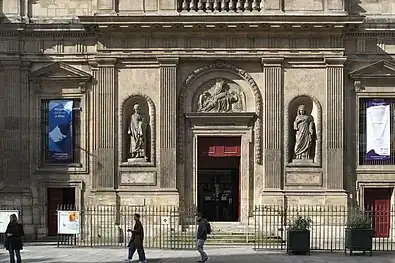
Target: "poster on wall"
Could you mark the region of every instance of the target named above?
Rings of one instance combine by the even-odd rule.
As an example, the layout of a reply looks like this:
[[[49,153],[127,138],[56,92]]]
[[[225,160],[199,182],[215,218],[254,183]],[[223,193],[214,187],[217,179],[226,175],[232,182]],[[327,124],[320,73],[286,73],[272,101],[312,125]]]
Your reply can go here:
[[[19,220],[19,214],[18,210],[0,210],[0,233],[5,233],[6,230],[9,222],[10,222],[10,215],[15,214]]]
[[[375,100],[368,103],[366,111],[366,160],[386,160],[390,159],[391,136],[390,135],[390,106],[388,102],[381,100]]]
[[[80,232],[80,212],[78,211],[58,211],[58,234],[79,234]]]
[[[73,141],[72,134],[73,104],[73,100],[51,100],[49,104],[48,129],[48,145],[51,159],[56,162],[68,162],[72,161],[73,157]]]

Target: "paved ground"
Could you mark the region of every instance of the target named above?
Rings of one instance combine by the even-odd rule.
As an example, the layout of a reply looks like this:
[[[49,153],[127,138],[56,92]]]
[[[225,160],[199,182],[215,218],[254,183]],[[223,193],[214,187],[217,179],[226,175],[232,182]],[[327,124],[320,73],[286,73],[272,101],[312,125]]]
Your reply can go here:
[[[309,256],[289,256],[282,252],[271,252],[269,251],[255,252],[252,248],[238,247],[232,248],[208,248],[207,251],[210,257],[210,262],[217,263],[238,263],[242,262],[251,263],[302,263],[306,262],[321,263],[340,263],[367,263],[371,262],[380,263],[395,263],[395,253],[386,253],[378,252],[374,253],[373,257],[365,256],[346,256],[341,253],[313,253]],[[53,246],[26,246],[23,252],[23,263],[47,263],[51,262],[64,263],[91,263],[95,262],[106,263],[121,263],[126,257],[126,250],[119,248],[115,249],[103,248],[57,248]],[[147,248],[146,254],[149,262],[164,263],[189,263],[196,262],[198,253],[194,251],[148,250]],[[8,253],[4,250],[0,250],[0,263],[8,262]],[[137,254],[134,259],[137,259]]]

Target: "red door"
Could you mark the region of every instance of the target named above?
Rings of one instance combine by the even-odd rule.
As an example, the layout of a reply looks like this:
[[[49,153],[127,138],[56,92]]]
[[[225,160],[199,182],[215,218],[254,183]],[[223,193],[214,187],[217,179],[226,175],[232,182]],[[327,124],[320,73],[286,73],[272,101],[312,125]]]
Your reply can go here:
[[[61,188],[48,188],[47,191],[47,205],[48,225],[48,236],[56,236],[57,234],[57,211],[58,205],[62,205],[63,201],[63,189]]]
[[[390,188],[367,188],[364,192],[365,210],[369,212],[371,216],[372,220],[372,224],[375,233],[375,237],[381,237],[385,238],[389,237],[390,231],[390,206],[391,201],[392,189]]]
[[[383,237],[388,238],[390,233],[390,200],[384,199],[382,200],[375,200],[374,207],[374,220],[375,237]]]

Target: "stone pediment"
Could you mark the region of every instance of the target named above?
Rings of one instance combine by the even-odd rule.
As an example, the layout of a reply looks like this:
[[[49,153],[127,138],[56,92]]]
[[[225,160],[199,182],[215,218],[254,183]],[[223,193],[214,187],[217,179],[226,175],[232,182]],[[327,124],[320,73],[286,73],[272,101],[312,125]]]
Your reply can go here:
[[[359,80],[366,79],[382,79],[395,78],[395,63],[384,60],[380,60],[380,61],[374,63],[363,67],[352,72],[348,75],[353,79]]]
[[[39,82],[50,81],[61,81],[72,82],[85,83],[89,81],[92,77],[89,73],[86,72],[66,64],[62,62],[56,62],[32,72],[29,77],[33,81]]]

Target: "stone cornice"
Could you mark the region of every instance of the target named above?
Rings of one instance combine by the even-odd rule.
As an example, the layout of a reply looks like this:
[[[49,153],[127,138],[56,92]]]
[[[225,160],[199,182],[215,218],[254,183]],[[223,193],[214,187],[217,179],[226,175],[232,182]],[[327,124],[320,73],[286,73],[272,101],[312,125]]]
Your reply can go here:
[[[158,31],[170,31],[174,33],[174,30],[185,31],[194,31],[198,30],[213,31],[218,30],[223,31],[229,30],[233,31],[237,30],[250,31],[268,30],[279,31],[285,30],[302,31],[315,31],[319,32],[326,31],[334,31],[355,30],[359,24],[363,23],[363,17],[349,16],[300,16],[270,15],[263,16],[261,15],[242,15],[238,16],[226,15],[186,16],[147,16],[143,17],[139,16],[87,16],[79,17],[81,24],[91,27],[95,27],[99,31],[105,32],[110,30],[119,31],[139,31],[143,30],[147,32]]]

